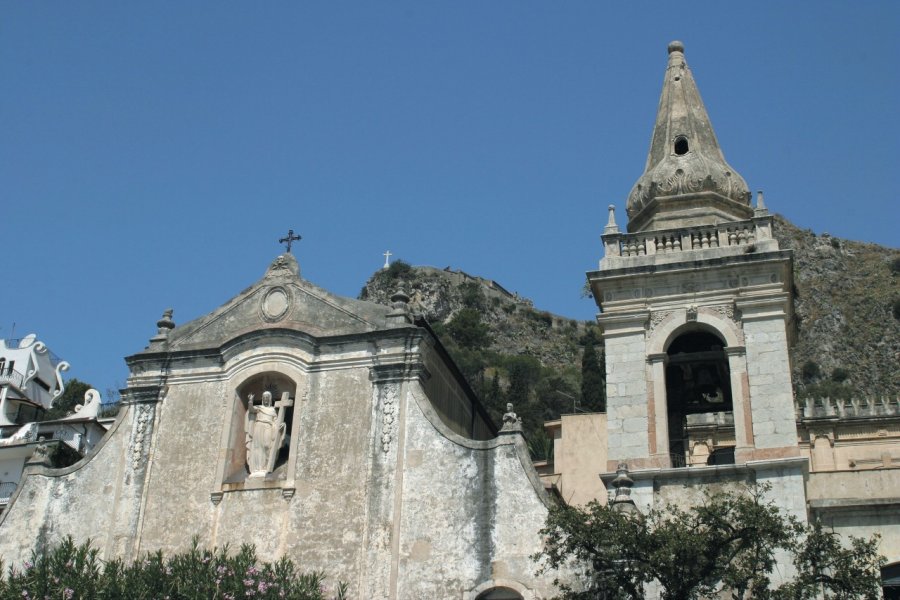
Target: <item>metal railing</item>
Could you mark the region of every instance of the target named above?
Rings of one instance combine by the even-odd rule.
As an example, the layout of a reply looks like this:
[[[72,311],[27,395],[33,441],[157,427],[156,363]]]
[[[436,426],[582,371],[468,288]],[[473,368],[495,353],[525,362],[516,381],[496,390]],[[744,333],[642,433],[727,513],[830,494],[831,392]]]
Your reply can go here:
[[[4,340],[7,348],[8,349],[19,349],[20,344],[24,338],[12,338]],[[46,352],[50,360],[51,364],[55,368],[63,360],[54,353],[47,348]],[[39,342],[35,338],[34,343]]]
[[[0,385],[7,384],[11,385],[21,390],[24,382],[24,375],[21,373],[15,370],[7,368],[0,368]]]

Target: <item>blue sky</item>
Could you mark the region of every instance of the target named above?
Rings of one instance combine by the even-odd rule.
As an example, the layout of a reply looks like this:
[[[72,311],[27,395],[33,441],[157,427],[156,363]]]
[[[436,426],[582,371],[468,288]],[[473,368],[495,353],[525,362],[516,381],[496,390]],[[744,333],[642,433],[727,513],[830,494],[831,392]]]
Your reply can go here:
[[[411,263],[457,268],[492,278],[534,300],[537,307],[574,318],[591,319],[597,310],[579,295],[586,271],[596,268],[607,204],[615,204],[624,225],[624,199],[643,169],[665,67],[667,42],[680,38],[727,159],[753,189],[764,189],[769,208],[817,232],[898,247],[900,49],[900,3],[894,2],[289,2],[5,2],[0,3],[0,187],[5,255],[0,313],[0,338],[35,333],[73,366],[69,373],[102,389],[125,385],[124,357],[144,348],[164,308],[173,307],[177,324],[209,312],[261,277],[289,227],[304,236],[294,250],[306,278],[339,294],[354,296],[388,251]]]

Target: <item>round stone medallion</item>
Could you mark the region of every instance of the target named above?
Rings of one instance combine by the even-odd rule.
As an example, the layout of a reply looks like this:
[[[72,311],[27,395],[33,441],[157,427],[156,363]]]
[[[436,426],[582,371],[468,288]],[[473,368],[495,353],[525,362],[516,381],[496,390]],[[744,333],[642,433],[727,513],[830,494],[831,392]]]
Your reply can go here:
[[[264,297],[261,304],[261,310],[265,319],[270,322],[282,320],[287,314],[291,306],[291,298],[288,291],[284,288],[280,287],[274,287],[267,292]]]

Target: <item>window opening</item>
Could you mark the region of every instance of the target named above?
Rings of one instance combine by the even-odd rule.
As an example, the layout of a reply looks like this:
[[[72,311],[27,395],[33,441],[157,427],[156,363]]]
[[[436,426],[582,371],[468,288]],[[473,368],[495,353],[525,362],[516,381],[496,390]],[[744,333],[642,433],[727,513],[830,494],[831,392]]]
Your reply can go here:
[[[688,141],[685,136],[677,136],[674,142],[674,151],[676,155],[683,155],[689,152],[689,148]]]

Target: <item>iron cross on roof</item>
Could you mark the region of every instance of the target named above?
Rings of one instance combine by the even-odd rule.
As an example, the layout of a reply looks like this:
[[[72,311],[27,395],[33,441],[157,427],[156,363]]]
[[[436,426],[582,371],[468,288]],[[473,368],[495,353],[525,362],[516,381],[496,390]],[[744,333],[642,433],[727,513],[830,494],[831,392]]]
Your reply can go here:
[[[291,247],[293,241],[299,241],[302,237],[298,235],[294,235],[293,229],[289,229],[289,231],[286,237],[280,239],[278,243],[286,244],[288,254],[291,253]]]

